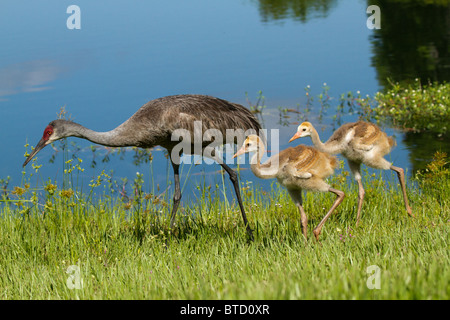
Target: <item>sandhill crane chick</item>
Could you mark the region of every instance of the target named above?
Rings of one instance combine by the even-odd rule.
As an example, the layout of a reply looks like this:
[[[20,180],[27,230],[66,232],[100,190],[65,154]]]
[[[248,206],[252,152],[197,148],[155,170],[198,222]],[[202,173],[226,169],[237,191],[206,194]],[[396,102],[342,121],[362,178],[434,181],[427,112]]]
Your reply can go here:
[[[377,126],[371,122],[357,121],[359,122],[348,123],[343,125],[334,132],[327,142],[322,143],[316,129],[310,122],[304,122],[298,126],[297,132],[290,140],[290,142],[296,139],[309,136],[312,141],[314,146],[321,151],[332,154],[341,154],[346,157],[351,171],[357,182],[359,190],[358,195],[359,200],[358,204],[357,219],[356,225],[359,224],[362,205],[365,193],[362,183],[362,179],[360,171],[360,167],[362,163],[373,168],[387,170],[391,170],[396,171],[402,190],[405,208],[408,214],[413,217],[412,211],[409,205],[406,190],[406,184],[403,169],[398,167],[394,166],[384,158],[396,144],[394,139],[390,137]]]
[[[299,210],[301,217],[302,234],[307,240],[307,217],[302,205],[302,190],[326,192],[336,193],[337,197],[329,211],[313,231],[317,241],[319,237],[322,228],[325,222],[344,199],[344,192],[332,188],[325,182],[325,178],[333,174],[334,170],[337,166],[337,161],[335,157],[319,151],[315,148],[301,145],[283,150],[278,154],[271,156],[265,163],[261,164],[261,160],[265,151],[265,145],[257,135],[250,135],[244,142],[243,147],[233,156],[236,157],[244,153],[255,152],[250,162],[252,172],[258,177],[263,179],[276,178],[282,186],[286,187],[289,194]]]

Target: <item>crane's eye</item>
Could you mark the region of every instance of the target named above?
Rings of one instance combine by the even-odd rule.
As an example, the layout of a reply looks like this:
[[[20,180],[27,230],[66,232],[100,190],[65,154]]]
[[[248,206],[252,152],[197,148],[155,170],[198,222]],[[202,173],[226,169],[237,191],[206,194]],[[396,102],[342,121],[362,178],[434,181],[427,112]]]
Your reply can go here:
[[[48,140],[50,137],[54,132],[53,127],[52,128],[49,124],[49,126],[47,126],[44,130],[42,138],[46,140]]]

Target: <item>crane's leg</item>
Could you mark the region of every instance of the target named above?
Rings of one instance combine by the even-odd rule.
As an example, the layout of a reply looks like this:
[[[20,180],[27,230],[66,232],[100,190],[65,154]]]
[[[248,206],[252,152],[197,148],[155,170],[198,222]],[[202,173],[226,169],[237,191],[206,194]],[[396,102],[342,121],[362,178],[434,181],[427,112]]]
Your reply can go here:
[[[179,175],[179,165],[174,163],[175,162],[171,161],[172,163],[174,174],[174,179],[175,187],[173,201],[173,206],[171,214],[170,224],[170,228],[172,229],[174,225],[176,214],[181,198],[181,193]]]
[[[239,188],[237,173],[233,170],[227,165],[221,161],[219,163],[225,170],[228,174],[233,185],[240,208],[245,226],[246,226],[247,232],[249,236],[251,241],[255,240],[254,239],[253,235],[252,230],[249,225],[245,212],[242,201]]]
[[[305,239],[306,242],[307,240],[307,228],[308,220],[305,212],[302,205],[302,195],[301,190],[288,190],[289,193],[292,199],[296,205],[300,213],[301,217],[301,227],[302,233]]]
[[[357,178],[358,188],[358,200],[359,198],[358,206],[357,217],[356,226],[358,226],[360,219],[361,212],[363,200],[364,200],[365,193],[362,182],[361,176],[359,176],[358,180]]]
[[[337,195],[337,198],[328,212],[322,220],[318,225],[313,231],[314,234],[317,241],[319,241],[319,236],[321,232],[321,230],[326,221],[331,215],[336,208],[340,205],[343,200],[345,196],[344,192],[342,191],[331,188],[329,188],[328,191],[333,193]]]
[[[297,204],[297,206],[300,212],[301,216],[301,221],[302,233],[305,239],[306,242],[307,240],[307,228],[308,220],[305,212],[303,208],[302,204]]]
[[[358,204],[357,217],[356,226],[358,226],[360,220],[360,216],[365,193],[362,182],[362,178],[360,172],[360,168],[361,164],[357,162],[354,162],[349,160],[348,163],[354,177],[358,184],[358,200],[359,198]]]
[[[396,172],[401,186],[404,200],[405,207],[408,214],[412,217],[414,217],[413,213],[412,215],[412,210],[410,206],[409,205],[407,196],[406,191],[406,185],[405,180],[404,171],[402,168],[396,167],[391,165],[390,169]]]

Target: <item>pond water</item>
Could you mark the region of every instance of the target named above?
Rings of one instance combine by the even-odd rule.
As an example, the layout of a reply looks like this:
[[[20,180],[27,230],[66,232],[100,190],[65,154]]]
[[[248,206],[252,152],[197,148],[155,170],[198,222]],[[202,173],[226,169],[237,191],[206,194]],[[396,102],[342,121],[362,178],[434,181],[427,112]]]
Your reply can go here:
[[[384,88],[388,77],[396,81],[410,81],[416,78],[437,81],[450,81],[450,10],[448,5],[411,5],[418,2],[310,0],[235,0],[231,1],[201,0],[142,1],[130,3],[125,1],[59,1],[31,2],[5,1],[0,2],[0,32],[1,36],[0,65],[1,158],[0,180],[10,176],[9,188],[21,183],[25,144],[36,145],[48,121],[55,119],[62,106],[73,120],[93,130],[107,131],[121,123],[148,101],[162,96],[184,93],[208,94],[248,106],[257,101],[260,90],[264,96],[264,108],[260,116],[265,128],[279,129],[280,147],[285,149],[299,122],[305,118],[318,122],[318,98],[309,114],[302,114],[306,104],[305,88],[309,86],[311,95],[318,96],[327,83],[330,107],[322,120],[324,140],[332,133],[332,119],[340,94],[352,91],[371,95]],[[136,166],[133,162],[134,151],[127,151],[123,159],[118,155],[110,156],[108,162],[102,162],[108,151],[100,146],[94,155],[88,142],[71,137],[68,142],[70,156],[74,153],[83,160],[84,172],[79,176],[84,186],[103,170],[119,181],[127,177],[130,185],[138,172],[142,173],[147,191],[163,192],[172,181],[172,170],[161,148],[153,149],[153,162]],[[396,137],[398,145],[387,158],[411,172],[422,166],[436,149],[450,150],[448,142],[443,139],[416,137],[385,127],[386,131]],[[222,182],[218,165],[183,166],[181,179],[185,189],[184,196],[198,184],[214,185]],[[47,147],[38,154],[38,163],[43,165],[34,179],[38,184],[50,178],[61,181],[64,164],[63,153]],[[367,6],[377,4],[382,11],[381,30],[369,29],[366,24],[368,17]],[[67,8],[74,3],[80,8],[80,29],[69,29]],[[244,163],[241,167],[241,178],[270,189],[270,183],[254,177]],[[356,120],[356,115],[345,115],[344,121]],[[33,171],[30,165],[25,169],[26,175]],[[90,165],[94,159],[96,164],[93,169]]]

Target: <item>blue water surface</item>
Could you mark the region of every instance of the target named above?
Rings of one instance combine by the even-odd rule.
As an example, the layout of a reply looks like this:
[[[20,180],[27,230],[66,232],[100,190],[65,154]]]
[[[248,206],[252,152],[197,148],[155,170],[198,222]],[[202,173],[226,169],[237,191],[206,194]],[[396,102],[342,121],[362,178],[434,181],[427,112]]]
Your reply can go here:
[[[340,94],[350,91],[372,95],[380,89],[376,71],[372,65],[372,50],[370,38],[374,31],[367,28],[367,2],[354,0],[330,1],[330,9],[310,13],[306,22],[287,15],[278,19],[266,19],[261,14],[258,1],[246,0],[221,1],[217,0],[125,1],[17,1],[1,1],[0,6],[0,110],[1,150],[0,178],[11,177],[10,187],[21,183],[26,142],[33,146],[38,142],[47,123],[54,119],[62,106],[73,120],[93,130],[107,131],[122,123],[147,101],[163,96],[184,93],[208,94],[248,106],[247,97],[254,103],[261,89],[265,97],[264,124],[267,129],[279,129],[281,149],[286,147],[298,124],[294,119],[287,127],[280,124],[279,107],[304,109],[305,87],[309,85],[313,95],[319,94],[326,82],[334,109]],[[125,161],[115,157],[105,164],[98,159],[95,169],[89,166],[92,160],[91,143],[70,137],[83,149],[77,155],[83,158],[86,170],[81,176],[85,185],[102,171],[113,172],[116,179],[127,178],[132,181],[138,172],[144,173],[147,190],[157,185],[164,191],[172,177],[172,171],[162,150],[156,148],[152,165],[134,166],[130,156]],[[182,179],[189,178],[184,190],[194,189],[200,180],[212,184],[221,182],[221,175],[207,174],[220,170],[218,165],[199,165],[191,168],[184,166]],[[37,163],[42,164],[36,182],[62,178],[63,162],[62,154],[58,152],[54,165],[48,162],[54,152],[50,146],[38,153]],[[408,151],[401,141],[401,133],[387,128],[390,134],[396,134],[398,145],[388,157],[398,165],[409,168]],[[68,30],[66,23],[70,15],[66,11],[71,4],[77,4],[81,11],[81,30]],[[270,184],[254,177],[244,164],[241,177],[270,189]],[[323,132],[324,140],[332,133],[330,126]],[[33,170],[29,165],[25,170],[27,176]],[[332,119],[332,109],[326,118]],[[311,144],[309,140],[303,139],[302,143]],[[153,180],[149,177],[153,169]]]

